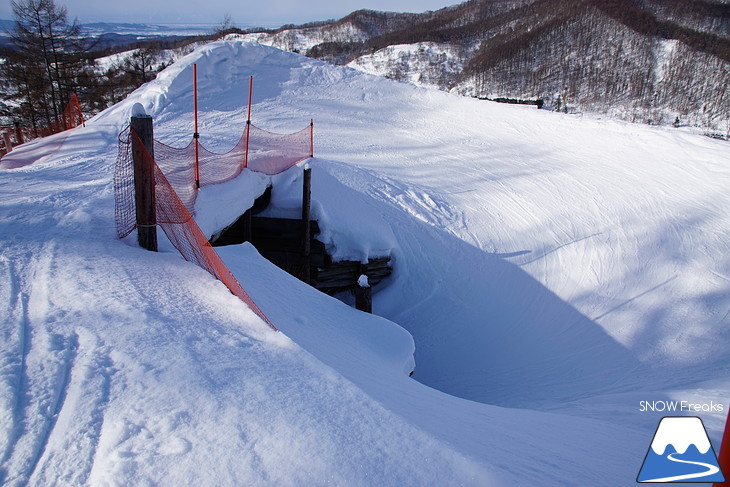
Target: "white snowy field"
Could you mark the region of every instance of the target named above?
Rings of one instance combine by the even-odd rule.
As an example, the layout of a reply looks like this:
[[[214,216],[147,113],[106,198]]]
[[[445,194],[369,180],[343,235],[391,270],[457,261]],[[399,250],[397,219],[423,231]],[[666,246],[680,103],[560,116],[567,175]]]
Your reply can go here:
[[[391,81],[254,44],[222,41],[202,47],[84,127],[17,150],[0,162],[0,334],[0,482],[4,485],[480,485],[616,486],[633,484],[663,412],[640,412],[640,400],[724,404],[723,412],[682,413],[701,416],[717,451],[730,396],[730,144],[677,130],[590,119],[463,98]],[[202,144],[222,151],[234,145],[245,126],[248,75],[254,75],[253,124],[270,131],[293,132],[315,119],[314,214],[324,229],[321,237],[337,257],[356,258],[391,253],[395,273],[374,294],[375,316],[363,314],[302,284],[263,260],[249,244],[218,250],[252,298],[282,332],[274,332],[208,273],[186,262],[165,243],[160,254],[140,250],[132,236],[120,242],[114,235],[113,173],[117,150],[116,137],[127,123],[133,103],[142,103],[155,120],[156,138],[173,146],[187,145],[193,131],[192,63],[197,63]],[[262,186],[262,176],[244,173],[239,180],[201,189],[197,219],[207,233],[243,210]],[[272,179],[276,212],[298,207],[300,167]]]

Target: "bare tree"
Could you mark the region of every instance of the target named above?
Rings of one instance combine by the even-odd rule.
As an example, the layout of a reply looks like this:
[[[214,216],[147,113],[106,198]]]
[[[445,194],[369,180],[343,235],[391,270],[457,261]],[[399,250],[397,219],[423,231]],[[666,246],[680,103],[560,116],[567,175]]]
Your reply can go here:
[[[237,32],[238,30],[229,13],[225,13],[222,22],[213,29],[213,33],[218,39],[230,33]]]
[[[151,47],[136,49],[129,60],[129,68],[138,84],[142,84],[154,78],[156,73],[154,66],[159,57],[159,50]]]
[[[17,88],[17,94],[21,101],[21,109],[31,120],[34,126],[40,122],[47,125],[59,121],[59,117],[74,90],[75,78],[79,73],[83,64],[79,54],[82,50],[79,40],[80,28],[75,20],[69,24],[66,7],[56,5],[54,0],[10,0],[15,18],[15,25],[10,37],[14,49],[7,75]]]

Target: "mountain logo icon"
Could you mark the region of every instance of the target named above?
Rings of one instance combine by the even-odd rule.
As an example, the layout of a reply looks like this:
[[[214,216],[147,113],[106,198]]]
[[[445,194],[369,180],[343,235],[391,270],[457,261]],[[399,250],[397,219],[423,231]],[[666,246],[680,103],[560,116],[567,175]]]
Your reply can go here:
[[[716,455],[700,417],[664,417],[660,421],[640,471],[637,477],[637,483],[695,482],[699,483],[724,482],[725,478],[719,466]]]

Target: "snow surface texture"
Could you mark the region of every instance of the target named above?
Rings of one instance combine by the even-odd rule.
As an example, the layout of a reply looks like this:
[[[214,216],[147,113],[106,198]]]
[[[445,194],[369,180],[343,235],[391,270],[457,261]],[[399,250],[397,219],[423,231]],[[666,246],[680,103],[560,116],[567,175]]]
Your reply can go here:
[[[347,65],[367,73],[386,77],[400,81],[406,81],[419,86],[432,87],[447,90],[452,77],[464,69],[463,52],[454,52],[455,48],[447,44],[441,44],[430,42],[422,42],[414,44],[395,45],[380,49],[373,53],[360,56]]]
[[[254,44],[220,41],[194,51],[119,104],[72,131],[34,163],[35,153],[16,148],[14,168],[0,171],[0,314],[0,483],[7,485],[478,485],[612,486],[633,484],[662,412],[639,413],[640,400],[725,401],[730,391],[730,257],[730,145],[677,130],[594,120],[469,99],[397,83]],[[254,75],[253,122],[271,131],[292,132],[314,117],[313,212],[323,228],[321,239],[339,257],[393,256],[394,276],[374,290],[374,317],[357,311],[302,284],[263,260],[249,244],[219,249],[241,284],[282,333],[274,333],[208,273],[182,260],[163,240],[160,253],[143,252],[131,237],[121,242],[114,237],[112,178],[119,134],[137,102],[155,119],[156,138],[174,146],[186,145],[192,133],[192,62],[198,65],[201,140],[208,148],[226,150],[238,140],[245,124],[248,75]],[[199,224],[210,235],[229,218],[215,214],[216,201],[235,217],[235,184],[204,188],[197,209]],[[273,178],[275,212],[294,211],[301,191],[299,167]],[[243,173],[239,205],[248,205],[269,180]],[[718,446],[725,414],[701,413],[713,444]]]

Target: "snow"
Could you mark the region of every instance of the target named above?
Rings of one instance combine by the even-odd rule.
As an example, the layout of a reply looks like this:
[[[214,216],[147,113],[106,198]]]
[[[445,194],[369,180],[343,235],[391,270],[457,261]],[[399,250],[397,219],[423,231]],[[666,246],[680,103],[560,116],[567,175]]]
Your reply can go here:
[[[462,52],[450,45],[431,42],[421,42],[413,44],[392,45],[370,54],[363,55],[348,63],[349,66],[370,74],[384,76],[401,81],[406,81],[421,86],[448,89],[458,73],[464,69],[467,48],[461,48]]]
[[[199,46],[199,43],[193,43],[193,44],[173,49],[161,49],[154,54],[153,64],[150,69],[156,71],[166,64],[170,64],[178,60],[191,52],[194,48]],[[123,67],[125,63],[130,62],[139,49],[131,49],[95,59],[97,73],[102,75],[112,68],[119,67]]]
[[[324,29],[320,27],[310,27],[286,29],[273,32],[257,32],[245,34],[230,34],[226,36],[226,40],[240,40],[252,42],[274,47],[289,51],[305,53],[310,49],[324,42],[365,42],[370,36],[361,29],[350,23],[344,23],[339,25],[327,26]]]
[[[146,117],[148,116],[145,109],[143,105],[139,103],[135,103],[132,108],[131,116],[134,117]]]
[[[370,287],[369,281],[367,275],[362,274],[364,275],[360,275],[357,281],[358,286],[362,288],[366,288]]]
[[[662,412],[639,412],[642,399],[727,403],[730,338],[730,243],[729,144],[677,129],[604,121],[470,99],[374,77],[256,44],[230,40],[200,47],[118,104],[75,130],[20,147],[0,162],[0,478],[3,485],[330,485],[624,485],[634,482]],[[197,63],[201,143],[219,152],[234,146],[245,126],[249,75],[254,75],[253,124],[275,132],[295,132],[315,118],[312,207],[328,249],[342,259],[392,255],[393,276],[373,289],[374,316],[362,313],[307,286],[266,262],[248,243],[218,250],[246,291],[281,332],[274,332],[220,283],[164,245],[158,254],[140,250],[132,236],[120,241],[114,236],[113,177],[117,139],[138,103],[154,118],[156,139],[179,148],[189,142],[193,129],[192,63]],[[301,166],[271,178],[245,172],[234,181],[200,190],[195,219],[208,235],[224,227],[272,183],[272,214],[294,214],[301,196]],[[718,451],[726,411],[701,413],[713,445]]]
[[[256,198],[264,193],[270,182],[270,178],[260,173],[246,171],[237,178],[224,183],[211,186],[203,186],[199,191],[195,206],[196,213],[195,217],[201,229],[206,236],[211,237],[232,223],[248,209],[252,207]]]
[[[659,82],[664,81],[666,68],[671,64],[673,55],[679,45],[679,41],[675,40],[660,40],[657,45],[655,54],[656,60],[654,71],[654,78]]]
[[[321,231],[317,238],[326,245],[328,253],[336,260],[352,260],[366,263],[369,258],[389,256],[393,248],[397,245],[396,238],[390,228],[385,214],[373,202],[371,198],[349,187],[327,170],[323,170],[330,161],[315,157],[312,169],[312,218],[318,220]],[[301,218],[302,171],[287,171],[272,178],[272,205],[260,214],[263,216],[290,218]]]

